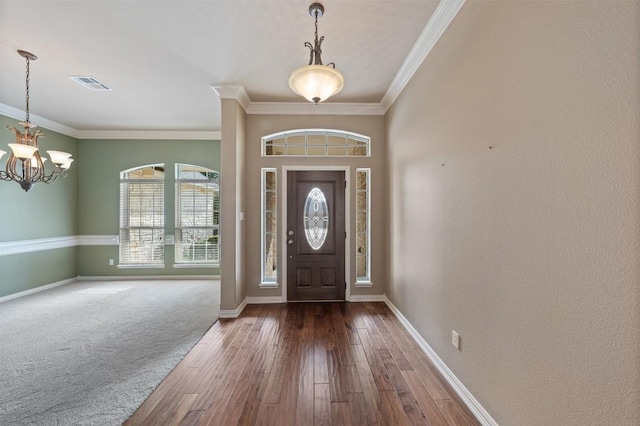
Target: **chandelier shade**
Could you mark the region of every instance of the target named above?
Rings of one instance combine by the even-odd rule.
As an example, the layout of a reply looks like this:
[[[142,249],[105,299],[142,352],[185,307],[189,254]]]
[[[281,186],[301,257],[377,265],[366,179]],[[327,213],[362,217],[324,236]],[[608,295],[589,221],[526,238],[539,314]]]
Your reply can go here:
[[[344,85],[344,79],[342,74],[329,66],[321,65],[306,65],[296,69],[289,75],[289,86],[294,92],[312,102],[318,103],[325,100],[341,91]]]
[[[10,143],[11,152],[6,161],[5,170],[0,170],[0,180],[15,181],[27,192],[36,182],[53,183],[57,178],[65,176],[73,160],[70,153],[51,150],[47,151],[54,168],[50,173],[46,173],[44,165],[47,159],[41,157],[38,148],[38,139],[46,136],[29,121],[29,91],[30,61],[38,58],[34,55],[26,51],[18,50],[18,54],[26,59],[26,120],[19,123],[25,130],[21,131],[12,126],[7,126],[7,129],[14,133],[16,137],[15,143]],[[0,150],[0,160],[5,155],[5,151]]]
[[[309,8],[309,14],[315,19],[315,34],[314,45],[307,41],[304,45],[310,49],[310,59],[308,65],[299,67],[292,72],[289,77],[288,84],[292,91],[308,100],[317,104],[340,92],[344,86],[344,78],[342,74],[335,69],[335,64],[331,63],[323,65],[321,57],[322,52],[321,46],[325,36],[318,38],[318,18],[324,14],[324,8],[322,4],[318,3],[312,3]]]

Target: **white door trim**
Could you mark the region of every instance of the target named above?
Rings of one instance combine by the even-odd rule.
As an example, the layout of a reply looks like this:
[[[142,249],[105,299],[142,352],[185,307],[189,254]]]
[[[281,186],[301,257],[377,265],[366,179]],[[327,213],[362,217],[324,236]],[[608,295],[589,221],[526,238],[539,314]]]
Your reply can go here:
[[[281,233],[282,272],[280,276],[282,284],[282,302],[287,302],[287,275],[288,269],[286,225],[287,223],[287,197],[288,191],[287,184],[289,171],[343,171],[345,175],[346,186],[345,191],[345,229],[346,233],[345,246],[345,300],[349,302],[351,298],[350,291],[350,280],[351,254],[350,250],[351,244],[350,220],[351,212],[350,192],[351,182],[350,166],[282,166],[282,171],[281,175],[282,183],[282,198],[281,213],[282,220]]]

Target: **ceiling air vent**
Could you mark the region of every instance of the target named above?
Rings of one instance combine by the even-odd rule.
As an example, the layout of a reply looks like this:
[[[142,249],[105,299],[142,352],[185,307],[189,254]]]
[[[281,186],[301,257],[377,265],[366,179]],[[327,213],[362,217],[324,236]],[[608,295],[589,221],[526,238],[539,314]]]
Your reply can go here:
[[[108,91],[112,90],[108,86],[102,83],[93,77],[89,76],[69,76],[69,78],[75,81],[81,85],[91,90],[100,90],[104,91],[104,90]]]

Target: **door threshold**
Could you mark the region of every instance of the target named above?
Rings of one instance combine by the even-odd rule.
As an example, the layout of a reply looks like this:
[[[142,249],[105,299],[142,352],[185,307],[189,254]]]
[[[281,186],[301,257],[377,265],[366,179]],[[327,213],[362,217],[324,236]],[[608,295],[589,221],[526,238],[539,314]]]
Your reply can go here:
[[[300,303],[305,303],[310,302],[314,303],[329,302],[346,302],[346,300],[329,300],[321,299],[319,300],[288,300],[285,302]]]

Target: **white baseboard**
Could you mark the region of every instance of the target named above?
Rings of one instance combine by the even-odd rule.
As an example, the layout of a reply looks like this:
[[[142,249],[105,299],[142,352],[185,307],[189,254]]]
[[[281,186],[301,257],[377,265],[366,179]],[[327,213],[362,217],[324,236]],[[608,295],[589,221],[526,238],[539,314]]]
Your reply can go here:
[[[457,394],[466,404],[483,426],[498,426],[498,424],[471,393],[454,374],[405,317],[385,295],[385,302],[418,344],[438,370]]]
[[[150,275],[146,276],[78,276],[77,280],[90,281],[120,281],[143,280],[220,280],[220,275]]]
[[[247,304],[273,304],[284,303],[282,297],[280,296],[274,296],[270,297],[247,297],[246,300]]]
[[[245,298],[241,304],[236,309],[232,310],[220,310],[219,317],[222,318],[238,318],[246,306],[247,304],[247,298]]]
[[[383,293],[383,295],[350,295],[349,300],[351,302],[384,302],[386,301],[386,297]]]
[[[34,288],[20,292],[1,297],[0,298],[0,303],[18,298],[53,288],[68,284],[74,282],[78,278],[70,278],[64,280],[49,284],[44,285]]]

